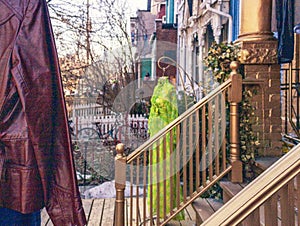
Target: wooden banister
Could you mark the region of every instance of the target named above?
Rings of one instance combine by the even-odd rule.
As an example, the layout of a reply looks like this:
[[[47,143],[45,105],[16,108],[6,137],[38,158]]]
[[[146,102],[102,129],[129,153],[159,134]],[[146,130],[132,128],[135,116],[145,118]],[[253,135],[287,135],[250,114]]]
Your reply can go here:
[[[261,225],[260,222],[265,222],[265,225],[277,225],[278,220],[282,221],[280,225],[295,225],[295,218],[299,218],[298,209],[300,205],[300,202],[295,191],[299,192],[300,187],[299,183],[300,173],[300,144],[299,144],[271,166],[239,193],[230,200],[220,209],[202,224],[206,226],[225,225],[236,225],[242,222],[252,213],[260,214],[259,208],[264,208],[264,216],[258,216],[259,221],[258,223],[252,222],[252,226]],[[277,210],[280,210],[281,214],[277,214]]]
[[[237,73],[238,66],[239,66],[237,62],[233,62],[229,65],[232,70],[230,77],[232,82],[228,94],[228,100],[230,104],[230,161],[232,166],[231,179],[232,182],[242,182],[243,178],[242,171],[242,163],[240,159],[240,150],[239,117],[239,104],[242,100],[242,79],[241,75]]]
[[[115,210],[115,215],[114,217],[115,221],[115,226],[124,226],[125,224],[125,196],[126,174],[126,157],[124,154],[124,144],[120,143],[116,146],[117,155],[116,153],[115,162],[115,187],[116,191]]]
[[[238,63],[234,61],[231,65],[232,72],[230,78],[186,111],[139,147],[132,153],[125,158],[122,144],[117,145],[117,154],[115,162],[116,190],[115,226],[124,226],[124,205],[125,199],[124,195],[126,175],[130,182],[128,204],[130,208],[127,213],[128,225],[146,225],[146,222],[153,222],[157,225],[165,225],[172,219],[181,217],[182,210],[190,204],[230,172],[232,181],[237,182],[242,182],[242,163],[240,159],[239,138],[239,103],[242,99],[242,82],[241,75],[237,73]],[[230,159],[228,165],[226,160],[228,143],[226,136],[226,101],[227,93],[230,106]],[[139,193],[139,189],[143,189],[143,194]]]

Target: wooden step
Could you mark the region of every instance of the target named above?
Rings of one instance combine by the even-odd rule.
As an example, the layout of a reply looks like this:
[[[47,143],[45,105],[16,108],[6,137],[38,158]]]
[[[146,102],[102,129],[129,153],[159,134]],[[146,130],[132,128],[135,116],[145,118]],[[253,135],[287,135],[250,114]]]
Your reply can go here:
[[[224,181],[220,181],[220,187],[222,188],[223,192],[223,202],[226,203],[228,201],[237,194],[246,186],[247,186],[247,183],[233,183],[227,180],[222,180]]]
[[[227,180],[222,180],[224,181],[220,181],[220,187],[222,188],[223,192],[223,202],[225,203],[229,200],[244,188],[249,183],[233,183]],[[256,159],[254,164],[253,167],[254,172],[256,177],[268,168],[280,158],[278,157],[261,157]]]
[[[260,158],[256,158],[253,167],[252,167],[255,174],[255,178],[256,177],[259,175],[268,168],[280,158],[281,157],[258,157]]]
[[[192,203],[193,209],[195,210],[196,214],[196,225],[198,226],[201,224],[207,219],[215,212],[223,206],[223,202],[224,204],[226,202],[234,196],[240,191],[248,184],[244,183],[233,183],[229,181],[225,180],[220,182],[220,185],[223,191],[223,200],[218,200],[211,198],[200,198],[196,200]]]
[[[222,201],[211,198],[197,198],[192,204],[194,211],[195,209],[196,215],[196,226],[198,226],[211,216],[212,214],[222,207],[223,204]]]

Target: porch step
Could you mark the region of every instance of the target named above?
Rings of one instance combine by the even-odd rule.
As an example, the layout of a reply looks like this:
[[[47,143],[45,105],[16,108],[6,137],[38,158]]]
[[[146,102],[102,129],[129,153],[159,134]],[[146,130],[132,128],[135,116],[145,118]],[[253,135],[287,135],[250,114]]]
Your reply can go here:
[[[248,185],[248,183],[233,183],[229,181],[225,180],[220,182],[220,187],[222,188],[223,192],[223,202],[225,203],[240,192],[240,191]],[[242,224],[238,224],[242,226],[265,225],[265,215],[264,206],[262,206],[258,209],[257,209],[244,220]],[[256,159],[254,166],[256,170],[255,173],[257,173],[256,176],[260,175],[261,173],[267,169],[278,160],[281,158],[279,157],[261,157]],[[280,203],[280,192],[278,195],[278,201],[277,205],[278,207],[278,211],[281,212]],[[278,219],[278,225],[282,225],[280,217]],[[297,203],[297,195],[295,195],[295,203]],[[297,214],[298,210],[295,206],[295,214]],[[299,225],[297,219],[299,218],[295,217],[297,222],[296,226],[297,225]],[[297,194],[297,190],[295,190],[293,194]],[[278,215],[281,216],[281,214]]]
[[[253,170],[256,176],[260,175],[260,174],[268,168],[279,159],[281,158],[279,157],[260,157],[256,159],[255,158],[255,162],[253,166]]]
[[[223,192],[223,200],[218,200],[211,198],[199,198],[195,200],[192,204],[194,211],[195,209],[196,215],[196,225],[199,226],[215,212],[222,207],[224,203],[225,203],[229,200],[244,188],[247,184],[248,183],[233,183],[229,181],[225,180],[224,181],[220,181],[220,187],[222,188]]]
[[[223,191],[223,202],[222,200],[218,200],[211,198],[199,198],[192,203],[193,209],[195,210],[196,214],[196,226],[199,226],[214,213],[223,206],[223,204],[227,202],[229,200],[244,188],[247,184],[248,183],[233,183],[229,181],[225,180],[220,182],[220,185]]]
[[[222,188],[223,192],[223,202],[226,203],[228,201],[242,190],[243,188],[247,186],[247,183],[234,183],[227,180],[222,180],[224,181],[220,181],[220,187]]]
[[[222,189],[223,200],[222,201],[209,198],[200,198],[196,200],[192,203],[193,208],[196,213],[196,225],[199,226],[215,212],[222,207],[224,203],[228,202],[230,199],[236,195],[249,184],[247,183],[234,183],[230,181],[226,180],[220,181],[220,186]],[[260,174],[264,171],[280,158],[278,157],[263,157],[256,160],[254,167],[255,167],[255,173]],[[259,215],[255,212],[249,216],[242,225],[251,225],[251,221]]]
[[[196,226],[198,226],[201,224],[207,219],[215,212],[223,206],[223,202],[222,201],[211,198],[199,198],[193,202],[192,205],[196,213]]]

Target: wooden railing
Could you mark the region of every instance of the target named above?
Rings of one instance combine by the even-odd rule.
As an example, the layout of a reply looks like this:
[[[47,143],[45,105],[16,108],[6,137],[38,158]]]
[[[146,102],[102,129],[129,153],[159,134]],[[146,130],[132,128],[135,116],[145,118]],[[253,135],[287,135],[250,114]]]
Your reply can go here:
[[[300,144],[291,150],[284,156],[276,162],[263,173],[253,181],[245,188],[228,202],[218,211],[202,224],[206,226],[227,225],[236,225],[240,223],[246,223],[246,225],[258,226],[263,225],[271,226],[278,225],[299,225],[300,221],[299,211],[300,205]]]
[[[237,72],[238,63],[233,62],[231,66],[232,72],[230,78],[216,89],[197,103],[128,156],[124,156],[124,144],[117,145],[117,153],[115,163],[116,197],[115,226],[132,225],[164,225],[172,219],[178,219],[182,218],[181,211],[210,188],[218,181],[230,172],[232,181],[237,182],[242,182],[242,165],[240,160],[239,143],[239,116],[238,105],[242,97],[242,78]],[[130,182],[130,195],[127,200],[129,208],[125,218],[125,198],[124,193],[126,180]],[[230,106],[230,122],[227,126],[226,107],[228,102]],[[228,146],[230,154],[226,152]],[[231,142],[227,142],[229,136]]]

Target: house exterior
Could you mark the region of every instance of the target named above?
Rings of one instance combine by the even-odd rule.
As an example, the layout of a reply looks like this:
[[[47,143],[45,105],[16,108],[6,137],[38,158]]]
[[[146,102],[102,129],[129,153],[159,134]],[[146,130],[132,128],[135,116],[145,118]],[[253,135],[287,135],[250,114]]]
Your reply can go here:
[[[292,95],[282,95],[282,89],[283,69],[290,68],[299,69],[299,35],[294,33],[292,28],[300,27],[297,13],[300,9],[299,0],[292,1],[260,0],[165,0],[165,16],[162,20],[162,29],[171,26],[177,29],[176,73],[178,90],[183,89],[189,86],[199,86],[198,98],[199,102],[169,125],[156,136],[147,141],[144,145],[135,151],[133,155],[125,156],[121,145],[117,151],[116,164],[120,169],[116,176],[119,180],[116,184],[116,191],[119,192],[116,199],[116,219],[117,225],[123,225],[124,215],[123,183],[126,178],[126,172],[122,171],[122,164],[140,164],[144,166],[149,163],[141,163],[142,156],[153,154],[153,145],[161,140],[165,141],[174,136],[173,131],[178,132],[183,138],[175,149],[164,147],[163,152],[172,151],[177,156],[175,165],[179,167],[179,159],[187,160],[191,156],[195,157],[195,161],[191,158],[180,169],[183,175],[183,182],[174,189],[164,184],[164,191],[159,192],[165,195],[169,192],[176,194],[183,190],[183,201],[176,199],[176,207],[172,211],[161,214],[157,211],[143,212],[143,223],[150,215],[150,221],[155,220],[157,225],[164,225],[184,208],[191,204],[195,206],[196,199],[200,197],[207,188],[218,182],[222,183],[225,175],[230,171],[230,179],[229,184],[240,190],[246,188],[242,194],[231,193],[237,197],[227,204],[237,207],[228,209],[233,212],[227,216],[227,205],[218,217],[210,216],[220,221],[225,217],[230,218],[238,209],[243,209],[233,218],[241,218],[231,224],[218,224],[214,223],[202,225],[236,225],[247,217],[246,225],[261,225],[261,218],[266,217],[266,225],[276,225],[281,214],[283,225],[298,225],[294,222],[299,223],[299,196],[295,196],[294,191],[299,191],[299,145],[285,155],[273,165],[269,165],[260,172],[267,170],[259,177],[248,186],[242,184],[245,178],[243,174],[243,165],[240,156],[240,141],[239,104],[244,90],[253,92],[250,103],[255,110],[252,116],[257,122],[252,128],[259,139],[258,157],[278,157],[283,155],[282,138],[284,119],[282,109],[283,99],[289,99],[288,105],[297,104],[299,113],[299,95],[295,99]],[[210,142],[210,138],[220,138],[211,131],[219,131],[218,123],[210,122],[214,116],[210,108],[218,109],[218,104],[207,103],[216,96],[204,93],[201,87],[210,85],[211,78],[204,74],[203,58],[207,56],[208,50],[213,42],[232,42],[241,48],[241,53],[240,63],[235,62],[230,65],[232,71],[229,79],[213,91],[224,92],[223,88],[229,84],[228,99],[230,107],[230,120],[226,119],[226,130],[230,127],[229,146],[229,154],[225,148],[226,144],[221,144],[224,148]],[[294,91],[299,94],[299,90],[292,87],[299,85],[299,76],[294,78],[294,74],[299,75],[299,70],[294,71],[289,70],[290,91]],[[220,160],[212,159],[213,153],[220,149],[224,150],[221,156],[226,156],[223,169],[212,169],[220,164]],[[165,208],[169,203],[158,195],[152,193],[150,185],[150,197],[153,198],[150,208],[154,202],[163,203]],[[194,209],[200,215],[213,205],[202,205]],[[162,172],[174,171],[163,163],[158,166]],[[130,171],[131,175],[142,174],[139,169]],[[223,201],[227,202],[231,198],[225,194],[223,189]],[[160,173],[149,177],[152,185],[152,178],[160,179]],[[264,216],[260,216],[260,207],[264,208]],[[195,141],[195,154],[191,154],[193,145]],[[294,121],[299,116],[292,115],[288,112]],[[281,32],[288,27],[288,33]],[[161,57],[155,58],[159,64]],[[128,204],[133,206],[135,199]],[[181,178],[178,170],[176,177]],[[285,42],[290,38],[294,42]],[[145,210],[148,204],[144,201]],[[164,64],[161,68],[168,67]],[[271,215],[276,216],[271,220]],[[184,72],[182,77],[180,70]],[[262,183],[268,179],[268,183]],[[210,164],[206,165],[207,159]],[[147,200],[144,195],[142,199]],[[295,129],[299,132],[299,127]],[[150,157],[150,167],[152,162]],[[142,172],[146,175],[146,170]]]
[[[155,15],[151,14],[148,10],[137,10],[137,17],[130,17],[130,27],[131,41],[135,54],[135,58],[136,62],[140,65],[136,67],[136,79],[142,80],[145,76],[148,71],[152,75],[152,64],[151,60],[152,56],[151,45],[150,40],[154,32],[155,24]]]
[[[160,57],[167,55],[176,61],[177,31],[174,20],[171,24],[166,22],[166,2],[161,0],[149,1],[147,10],[137,10],[137,16],[131,18],[131,25],[130,25],[132,41],[132,45],[136,52],[137,72],[136,79],[140,80],[140,85],[147,73],[150,73],[150,79],[153,80],[163,75],[162,70],[157,63]],[[176,74],[175,68],[166,72],[172,74]]]
[[[223,42],[232,43],[241,47],[243,53],[247,55],[242,64],[244,72],[246,89],[257,90],[257,94],[253,97],[252,102],[255,109],[255,117],[257,122],[253,129],[260,140],[259,153],[264,156],[281,155],[282,122],[281,97],[280,84],[282,80],[282,68],[287,68],[288,64],[278,63],[277,52],[278,41],[277,37],[276,12],[276,0],[270,0],[189,0],[152,0],[148,12],[138,12],[137,19],[146,13],[155,14],[153,34],[151,38],[151,53],[144,55],[140,68],[139,78],[143,78],[146,62],[151,59],[151,79],[161,75],[162,71],[157,62],[161,56],[169,56],[171,51],[159,52],[166,43],[176,43],[176,50],[171,53],[172,59],[176,59],[177,69],[165,70],[171,74],[176,73],[178,89],[190,86],[196,87],[198,101],[205,95],[211,83],[211,77],[204,74],[204,68],[202,60],[207,54],[209,48],[213,42],[219,43]],[[295,34],[295,54],[292,63],[293,68],[299,68],[299,37]],[[293,8],[294,12],[294,25],[299,24],[300,20],[298,13],[300,1],[295,0]],[[173,37],[176,31],[177,37]],[[153,20],[150,25],[153,27]],[[147,23],[145,20],[145,28]]]

